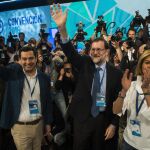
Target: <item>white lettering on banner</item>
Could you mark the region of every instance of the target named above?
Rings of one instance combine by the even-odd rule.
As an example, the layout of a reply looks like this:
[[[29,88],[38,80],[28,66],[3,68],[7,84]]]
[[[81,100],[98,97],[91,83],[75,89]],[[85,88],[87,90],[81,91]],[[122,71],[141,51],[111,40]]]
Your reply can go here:
[[[26,16],[14,18],[9,18],[8,21],[8,25],[11,26],[18,26],[22,25],[33,24],[42,23],[42,15],[40,14],[41,15],[30,16]]]

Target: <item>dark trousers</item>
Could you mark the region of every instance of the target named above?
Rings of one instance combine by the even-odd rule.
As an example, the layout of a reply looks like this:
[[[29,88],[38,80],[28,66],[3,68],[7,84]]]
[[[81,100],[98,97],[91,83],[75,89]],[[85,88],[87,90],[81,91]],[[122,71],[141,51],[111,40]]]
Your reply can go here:
[[[0,150],[16,150],[16,148],[11,134],[10,130],[2,129],[0,127]]]
[[[136,149],[130,145],[125,141],[123,140],[122,146],[122,150],[138,150]]]
[[[100,113],[96,118],[90,117],[89,119],[82,123],[77,120],[74,120],[74,141],[73,150],[117,150],[117,138],[115,134],[115,137],[109,140],[105,141],[105,132],[108,125],[106,125],[106,118],[104,113]]]

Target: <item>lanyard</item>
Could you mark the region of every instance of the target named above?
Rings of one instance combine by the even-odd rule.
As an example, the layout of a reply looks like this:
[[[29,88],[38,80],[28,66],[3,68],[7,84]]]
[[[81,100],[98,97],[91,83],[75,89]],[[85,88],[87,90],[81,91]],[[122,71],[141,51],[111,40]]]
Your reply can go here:
[[[36,80],[33,88],[31,92],[31,88],[28,80],[26,76],[25,76],[28,86],[30,90],[31,96],[31,98],[34,92],[37,81],[37,77],[36,75]]]
[[[140,104],[138,103],[138,98],[140,94],[137,92],[137,94],[136,94],[136,116],[138,116],[140,110],[141,110],[141,108],[144,102],[144,100],[145,98],[143,98]],[[139,105],[139,106],[138,106]]]
[[[100,82],[100,91],[101,89],[101,88],[104,78],[106,68],[103,72],[102,78]]]

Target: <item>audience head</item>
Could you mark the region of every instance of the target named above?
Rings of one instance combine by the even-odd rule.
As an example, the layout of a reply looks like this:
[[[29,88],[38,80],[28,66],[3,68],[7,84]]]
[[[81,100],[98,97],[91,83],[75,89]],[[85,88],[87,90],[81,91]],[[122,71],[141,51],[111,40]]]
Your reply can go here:
[[[30,38],[28,42],[29,45],[33,47],[36,47],[36,39],[34,38]]]
[[[99,65],[105,62],[106,62],[107,56],[108,58],[109,50],[109,46],[107,42],[102,38],[98,38],[94,40],[93,40],[91,44],[90,53],[90,57],[91,55],[92,60],[95,64]]]
[[[150,49],[145,51],[144,51],[142,55],[140,56],[137,66],[136,71],[136,75],[143,75],[145,70],[148,71],[150,71]]]
[[[133,29],[131,28],[129,29],[127,34],[128,38],[132,38],[130,39],[135,40],[136,35],[136,31]]]
[[[34,48],[30,46],[24,46],[24,47],[20,49],[19,53],[20,63],[21,64],[23,68],[26,73],[31,73],[35,71],[37,60],[37,54]]]
[[[24,41],[25,37],[25,36],[24,32],[20,32],[19,35],[19,37],[20,41]]]

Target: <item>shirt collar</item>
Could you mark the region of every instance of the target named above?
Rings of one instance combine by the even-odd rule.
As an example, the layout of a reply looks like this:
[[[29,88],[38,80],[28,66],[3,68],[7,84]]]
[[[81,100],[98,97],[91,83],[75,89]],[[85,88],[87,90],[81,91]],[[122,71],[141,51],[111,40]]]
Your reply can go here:
[[[137,78],[136,86],[136,90],[140,93],[143,93],[142,88],[141,90],[142,80],[142,76],[138,75]]]
[[[35,75],[32,76],[32,77],[26,74],[24,70],[23,71],[27,78],[36,78],[37,74],[37,70],[36,68]]]
[[[99,67],[103,70],[101,71],[104,71],[106,67],[106,62],[105,62],[99,66],[95,64],[96,69],[97,68]]]
[[[140,94],[143,94],[139,96],[142,98],[140,99],[144,99],[143,91],[141,87],[142,85],[142,76],[138,75],[137,77],[137,81],[135,86],[137,87],[135,87],[137,92]]]

